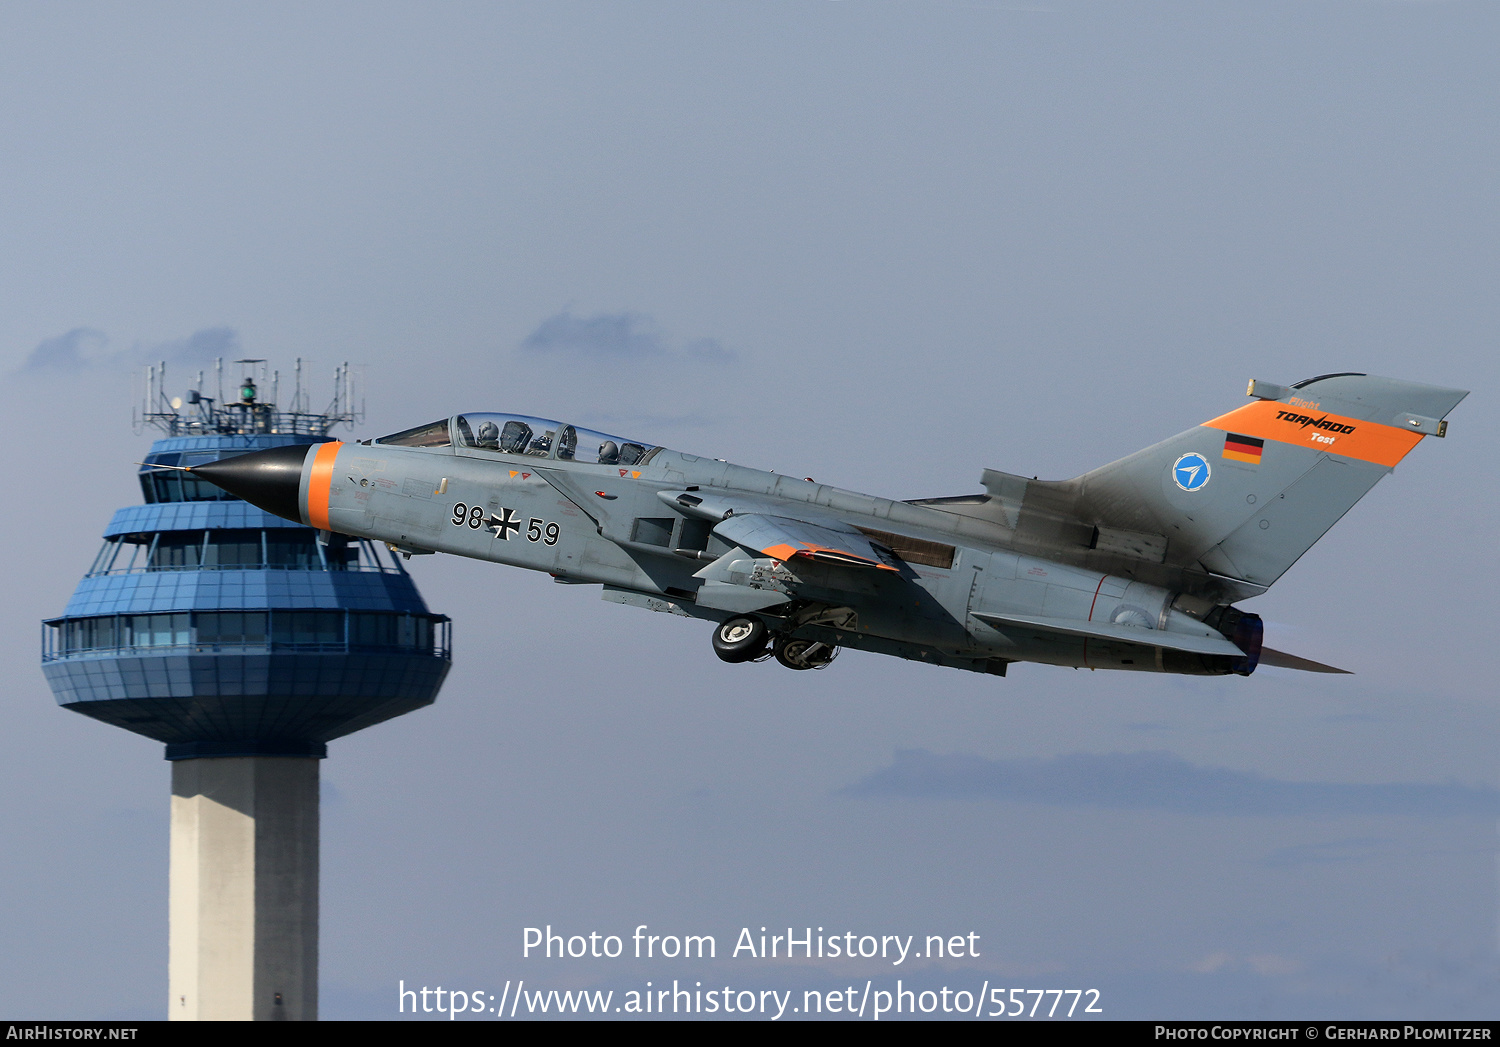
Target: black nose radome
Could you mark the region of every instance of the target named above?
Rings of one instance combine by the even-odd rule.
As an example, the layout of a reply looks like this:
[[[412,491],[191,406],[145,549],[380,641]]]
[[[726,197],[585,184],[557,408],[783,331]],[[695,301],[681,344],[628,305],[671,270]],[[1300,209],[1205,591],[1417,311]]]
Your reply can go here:
[[[230,493],[266,511],[299,523],[303,523],[299,495],[304,463],[316,445],[300,444],[265,449],[192,467],[191,472]]]

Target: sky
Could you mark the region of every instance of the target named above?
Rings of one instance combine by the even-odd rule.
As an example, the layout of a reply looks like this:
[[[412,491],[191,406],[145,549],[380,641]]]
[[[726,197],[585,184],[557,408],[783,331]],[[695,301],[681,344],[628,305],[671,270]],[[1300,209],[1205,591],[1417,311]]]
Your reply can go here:
[[[1018,665],[1002,680],[849,651],[823,673],[718,662],[704,624],[619,606],[519,570],[439,555],[409,565],[431,608],[453,618],[454,666],[435,705],[334,743],[323,766],[320,1006],[324,1018],[399,1018],[400,987],[643,990],[646,983],[773,991],[1050,989],[1091,990],[1104,1018],[1494,1018],[1500,1010],[1500,717],[1490,673],[1497,583],[1496,498],[1500,85],[1492,70],[1500,7],[1482,2],[846,2],[0,4],[0,422],[14,465],[0,514],[10,558],[0,671],[10,682],[0,709],[0,1014],[10,1018],[154,1018],[166,1010],[168,768],[158,744],[57,708],[39,671],[39,620],[61,613],[114,509],[140,501],[134,468],[155,434],[131,427],[144,366],[165,360],[169,387],[185,392],[215,357],[265,357],[285,375],[302,357],[322,398],[344,360],[360,375],[366,412],[349,437],[368,438],[469,409],[548,416],[890,498],[974,493],[982,469],[1069,478],[1237,407],[1249,378],[1285,384],[1325,372],[1360,371],[1470,390],[1443,440],[1427,439],[1269,592],[1250,602],[1274,647],[1354,670],[1339,678],[1262,667],[1251,678],[1191,678]],[[959,958],[767,958],[731,950],[769,933],[973,937]],[[524,954],[527,927],[622,938],[625,956],[565,959]],[[715,960],[633,958],[632,933],[715,936]]]

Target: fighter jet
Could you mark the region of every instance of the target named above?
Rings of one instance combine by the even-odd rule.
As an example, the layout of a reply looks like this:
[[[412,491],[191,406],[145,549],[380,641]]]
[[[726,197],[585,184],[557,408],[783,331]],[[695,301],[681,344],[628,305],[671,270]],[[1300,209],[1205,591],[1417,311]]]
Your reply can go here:
[[[790,670],[822,669],[846,647],[1004,677],[1012,662],[1181,674],[1250,676],[1259,663],[1325,673],[1343,670],[1264,647],[1261,618],[1234,605],[1264,592],[1424,437],[1446,435],[1446,417],[1467,392],[1342,372],[1283,386],[1252,380],[1246,404],[1153,446],[1068,481],[1046,481],[985,469],[980,494],[896,501],[702,457],[565,423],[506,413],[463,413],[372,440],[278,447],[192,467],[191,472],[268,511],[328,532],[379,540],[408,555],[442,552],[547,572],[559,583],[602,586],[604,600],[712,622],[714,652],[728,663],[774,658]]]

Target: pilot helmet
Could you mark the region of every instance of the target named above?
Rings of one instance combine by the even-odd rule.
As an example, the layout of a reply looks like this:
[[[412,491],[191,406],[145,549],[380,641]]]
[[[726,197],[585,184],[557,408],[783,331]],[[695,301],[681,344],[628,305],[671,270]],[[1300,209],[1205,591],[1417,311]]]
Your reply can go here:
[[[600,445],[598,459],[601,464],[614,464],[618,463],[619,457],[619,447],[613,440],[606,440]]]

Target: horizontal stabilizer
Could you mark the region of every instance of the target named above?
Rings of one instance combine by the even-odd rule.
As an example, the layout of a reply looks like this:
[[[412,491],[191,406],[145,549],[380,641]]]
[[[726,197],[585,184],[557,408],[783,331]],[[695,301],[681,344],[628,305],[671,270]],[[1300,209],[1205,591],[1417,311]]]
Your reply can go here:
[[[1263,666],[1270,666],[1319,673],[1353,675],[1350,671],[1341,669],[1262,646],[1259,664]]]
[[[800,557],[822,563],[897,571],[890,557],[879,549],[863,534],[853,529],[836,530],[832,527],[789,518],[755,514],[732,515],[715,525],[713,531],[723,539],[782,561]]]
[[[1000,630],[1020,628],[1035,632],[1054,633],[1118,643],[1124,643],[1206,655],[1219,655],[1243,660],[1246,653],[1220,634],[1198,635],[1149,629],[1112,623],[988,612],[973,612],[975,617]]]

